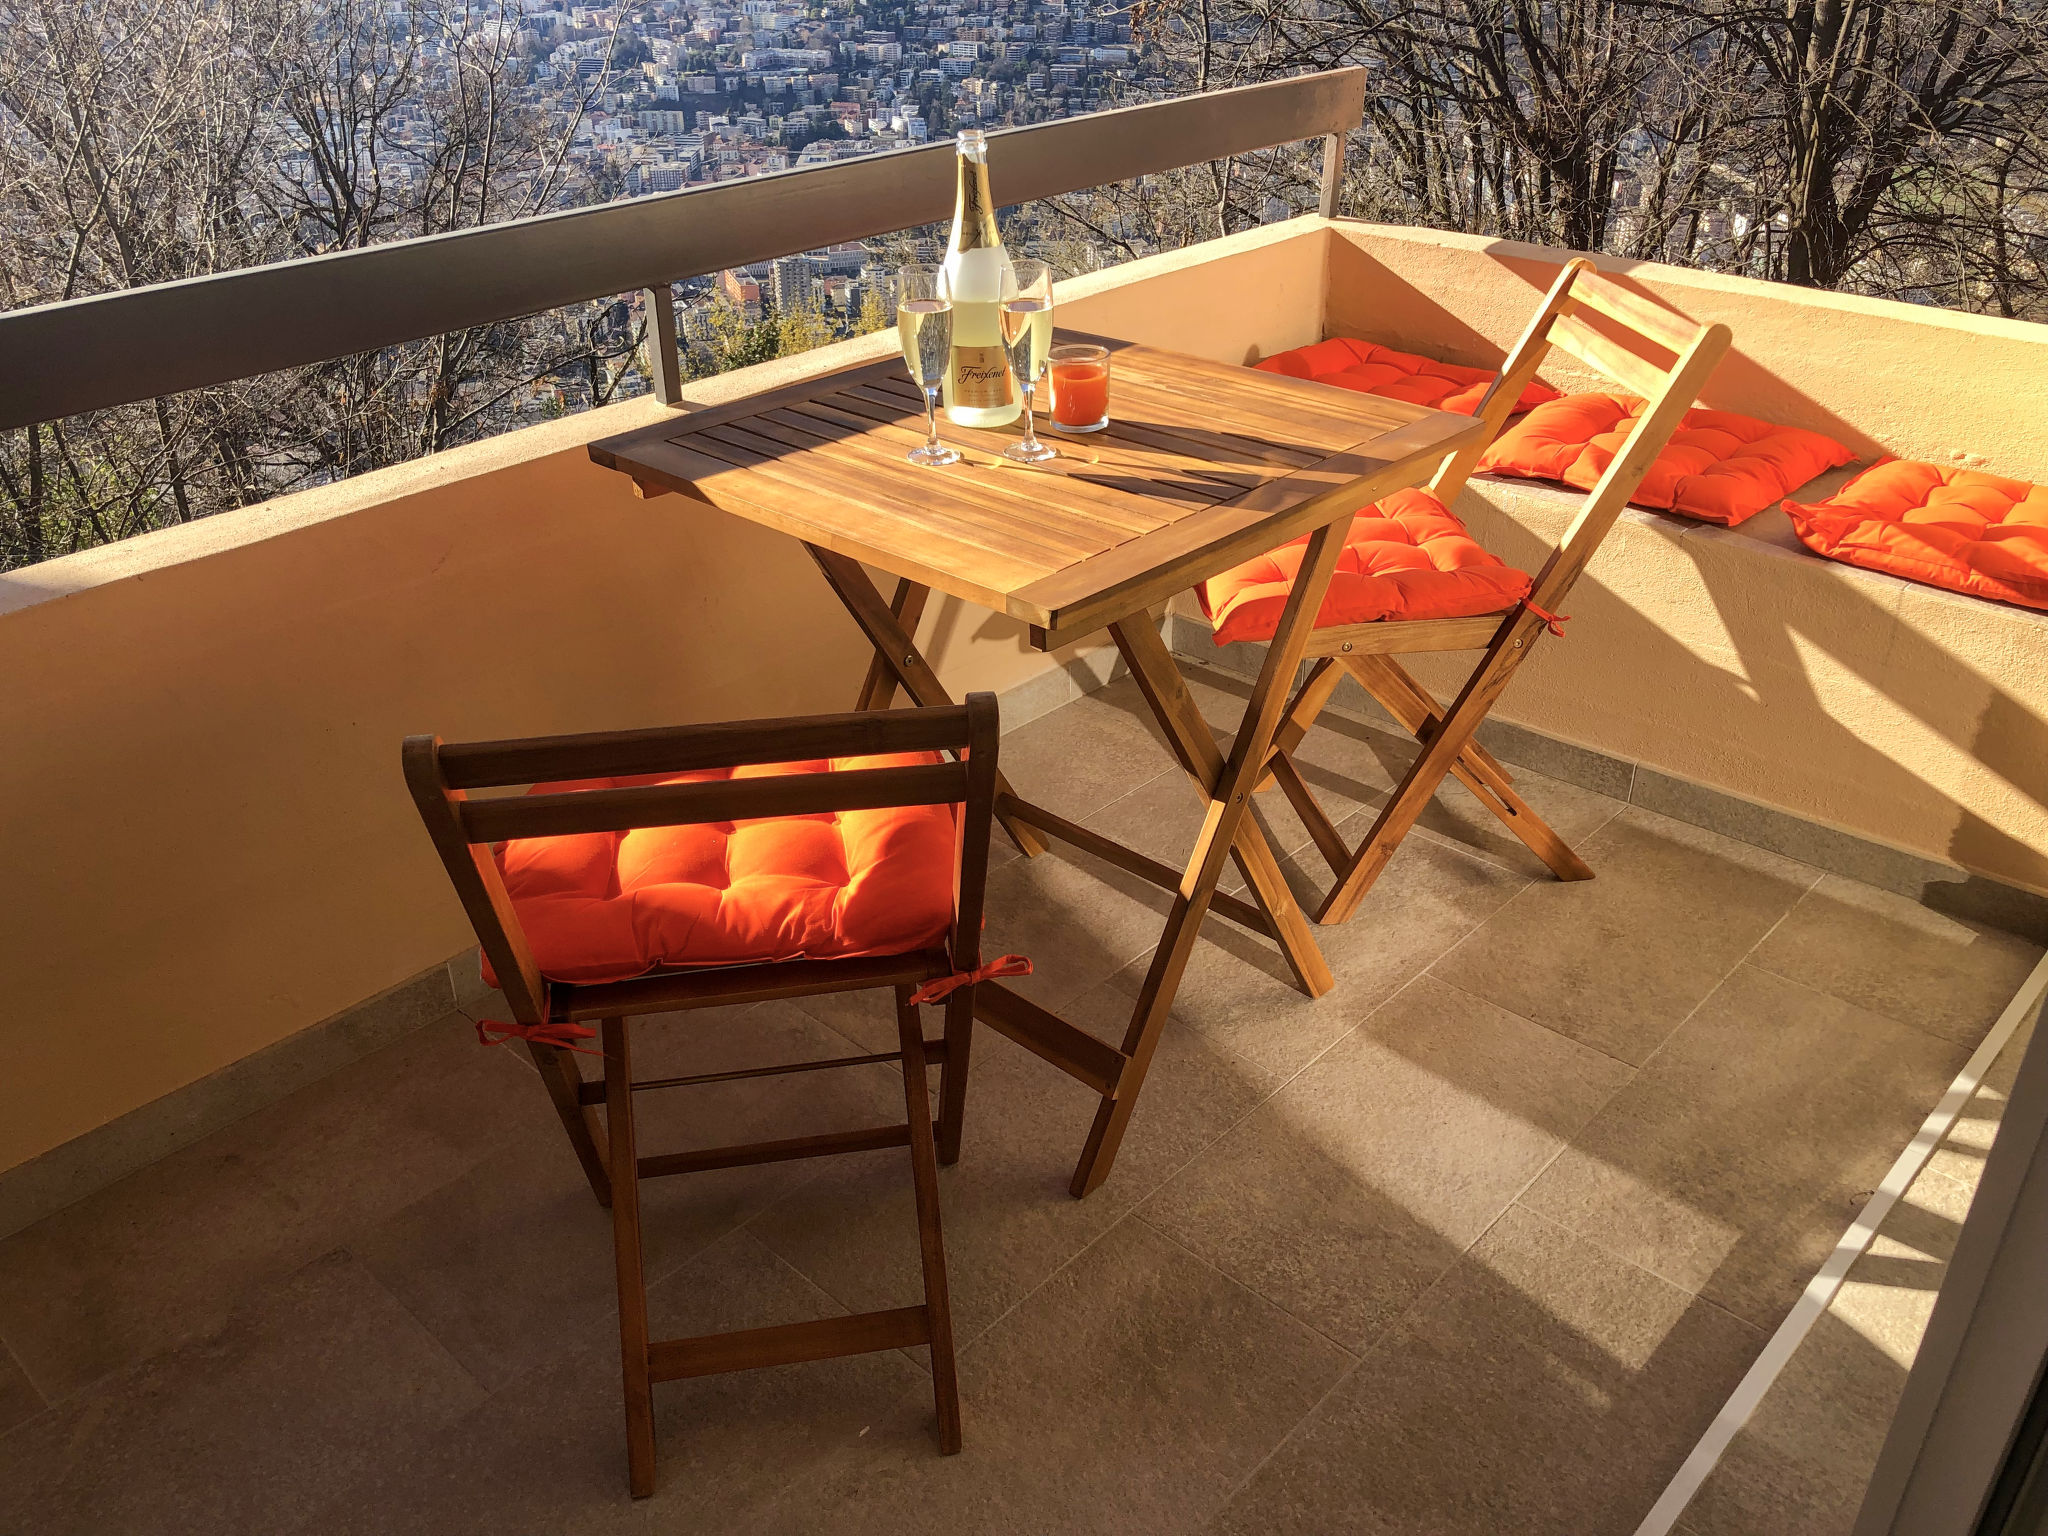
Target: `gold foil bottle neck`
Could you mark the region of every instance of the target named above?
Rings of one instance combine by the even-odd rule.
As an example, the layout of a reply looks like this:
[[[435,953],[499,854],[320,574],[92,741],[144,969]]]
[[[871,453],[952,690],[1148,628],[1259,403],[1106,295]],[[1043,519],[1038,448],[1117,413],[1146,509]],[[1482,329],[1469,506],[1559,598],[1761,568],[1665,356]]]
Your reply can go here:
[[[962,130],[957,139],[957,185],[956,208],[950,249],[956,252],[997,247],[1000,243],[986,165],[986,139],[980,130]]]

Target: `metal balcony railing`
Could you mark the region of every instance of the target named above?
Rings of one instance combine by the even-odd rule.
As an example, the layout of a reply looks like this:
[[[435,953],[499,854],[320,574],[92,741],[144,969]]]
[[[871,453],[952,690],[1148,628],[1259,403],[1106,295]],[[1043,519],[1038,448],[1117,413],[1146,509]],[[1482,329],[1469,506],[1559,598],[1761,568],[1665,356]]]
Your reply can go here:
[[[0,313],[0,430],[302,366],[638,290],[647,293],[655,393],[670,404],[680,398],[671,282],[943,220],[952,214],[953,149],[942,143],[759,177]],[[1354,67],[992,133],[991,190],[1005,207],[1322,136],[1322,212],[1334,213],[1346,133],[1362,121],[1365,72]]]

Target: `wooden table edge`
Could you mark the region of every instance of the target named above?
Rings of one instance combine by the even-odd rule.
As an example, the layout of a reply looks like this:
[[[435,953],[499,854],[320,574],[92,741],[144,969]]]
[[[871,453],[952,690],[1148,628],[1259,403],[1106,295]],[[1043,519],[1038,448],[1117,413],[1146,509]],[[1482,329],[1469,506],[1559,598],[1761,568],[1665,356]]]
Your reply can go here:
[[[1179,558],[1223,570],[1287,543],[1333,519],[1333,503],[1351,502],[1354,513],[1398,489],[1413,485],[1415,462],[1445,458],[1483,435],[1483,422],[1428,408],[1411,426],[1435,425],[1434,417],[1459,422],[1457,427],[1384,461],[1377,469],[1311,496],[1279,515],[1248,511],[1239,525],[1219,530]],[[1160,578],[1147,574],[1061,603],[1059,590],[1073,586],[1075,573],[1112,558],[1128,559],[1134,546],[1148,541],[1167,545],[1176,531],[1187,532],[1186,520],[1129,541],[1017,591],[1007,602],[1006,611],[1031,627],[1033,647],[1046,650],[1069,644],[1195,585],[1193,580],[1159,592]],[[1258,489],[1269,492],[1344,455],[1333,456]],[[1237,509],[1225,502],[1205,517],[1218,518]],[[1364,443],[1344,452],[1370,454],[1374,443]]]
[[[1414,417],[1244,493],[1246,498],[1273,492],[1349,453],[1380,460],[1382,449],[1396,453],[1364,476],[1310,496],[1278,516],[1251,511],[1176,558],[1222,569],[1280,546],[1331,519],[1327,509],[1333,499],[1356,498],[1359,508],[1413,481],[1415,460],[1445,457],[1470,443],[1483,429],[1480,420],[1408,402],[1393,401]],[[590,461],[647,486],[660,487],[900,576],[909,562],[899,551],[879,549],[831,527],[800,522],[726,492],[710,493],[683,477],[661,471],[633,457],[633,449],[646,442],[669,443],[679,434],[847,387],[859,376],[887,370],[892,358],[854,363],[746,397],[693,409],[679,409],[661,421],[585,443]],[[1027,626],[1034,649],[1049,650],[1085,638],[1182,590],[1160,591],[1160,579],[1147,573],[1068,601],[1059,598],[1075,586],[1075,573],[1099,562],[1127,563],[1135,546],[1150,542],[1174,547],[1192,519],[1182,519],[1004,594],[924,568],[912,578],[945,593],[990,609]],[[1179,357],[1168,348],[1062,327],[1055,337]],[[1320,393],[1355,406],[1358,393],[1278,374],[1265,374],[1261,384]],[[1237,508],[1231,500],[1193,515],[1205,521],[1228,517]],[[1430,428],[1429,440],[1404,449],[1398,440],[1420,428]]]

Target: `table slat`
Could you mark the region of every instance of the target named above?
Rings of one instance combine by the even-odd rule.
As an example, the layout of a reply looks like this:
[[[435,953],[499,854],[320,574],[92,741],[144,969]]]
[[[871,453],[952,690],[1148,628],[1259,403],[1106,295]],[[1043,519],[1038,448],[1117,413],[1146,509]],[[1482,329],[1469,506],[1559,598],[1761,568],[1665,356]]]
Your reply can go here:
[[[962,462],[938,470],[908,463],[904,455],[925,438],[924,398],[894,358],[865,364],[687,414],[590,446],[594,460],[914,581],[1022,619],[1052,644],[1138,611],[1323,522],[1346,496],[1363,506],[1396,486],[1414,484],[1481,429],[1467,417],[1112,339],[1111,423],[1096,435],[1044,434],[1061,456],[1036,466],[999,457],[1022,430],[970,431],[941,422],[941,438],[962,451]]]

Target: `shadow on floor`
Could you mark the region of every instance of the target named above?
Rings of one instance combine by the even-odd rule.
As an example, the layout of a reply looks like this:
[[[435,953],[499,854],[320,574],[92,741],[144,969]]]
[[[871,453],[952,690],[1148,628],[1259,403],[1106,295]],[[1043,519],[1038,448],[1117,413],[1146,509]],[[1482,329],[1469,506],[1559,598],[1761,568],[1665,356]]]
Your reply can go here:
[[[448,1019],[0,1244],[0,1531],[577,1533],[659,1530],[1613,1532],[1626,1536],[2037,953],[2030,946],[1534,773],[1517,782],[1601,873],[1585,885],[1556,885],[1459,790],[1446,795],[1349,925],[1318,931],[1339,986],[1311,1004],[1256,936],[1210,920],[1114,1177],[1086,1202],[1064,1194],[1094,1104],[1084,1089],[985,1030],[977,1046],[965,1157],[942,1181],[967,1415],[967,1452],[938,1458],[916,1351],[659,1387],[661,1491],[642,1505],[625,1498],[607,1233],[529,1068]],[[656,1329],[684,1333],[902,1304],[916,1296],[915,1231],[899,1152],[652,1184],[647,1209]],[[1165,903],[1153,888],[1058,855],[1003,861],[991,880],[990,945],[1032,953],[1039,999],[1106,1037],[1120,1031]],[[1122,683],[1013,732],[1005,771],[1064,815],[1180,858],[1198,809]],[[649,1151],[864,1124],[898,1092],[884,1067],[649,1096]],[[887,1014],[843,998],[647,1021],[636,1050],[663,1073],[873,1048]],[[1401,741],[1349,725],[1311,738],[1307,770],[1355,840],[1406,759]],[[1261,816],[1305,890],[1327,877],[1282,801]],[[1236,685],[1195,678],[1198,703],[1227,726]],[[1922,1249],[1882,1256],[1908,1281]]]

